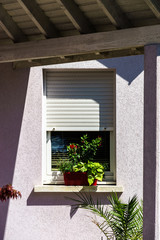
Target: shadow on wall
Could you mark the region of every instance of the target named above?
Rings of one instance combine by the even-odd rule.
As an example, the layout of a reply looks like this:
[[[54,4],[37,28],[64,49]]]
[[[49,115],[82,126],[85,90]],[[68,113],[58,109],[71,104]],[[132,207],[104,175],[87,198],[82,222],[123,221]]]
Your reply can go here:
[[[48,205],[55,206],[67,206],[71,208],[70,213],[70,217],[71,219],[76,212],[72,213],[72,206],[75,202],[71,199],[77,199],[77,197],[76,193],[64,193],[60,192],[54,193],[35,193],[33,190],[27,200],[27,206],[50,206]],[[110,195],[110,193],[85,193],[88,195],[91,194],[92,198],[93,197],[95,203],[97,202],[97,198],[103,205],[108,205],[109,203],[108,198]],[[121,193],[118,193],[118,197],[120,197]]]
[[[49,205],[58,206],[62,205],[60,206],[66,205],[70,206],[72,202],[70,198],[76,198],[76,194],[74,193],[61,192],[53,193],[54,192],[48,193],[35,193],[33,190],[27,200],[27,206],[47,206]],[[104,193],[92,193],[92,196],[96,199],[97,197],[101,199],[101,201],[103,204],[107,204],[108,203],[107,196],[108,196],[106,192],[105,196]]]
[[[116,73],[122,78],[128,82],[128,85],[130,85],[135,78],[142,72],[143,72],[144,68],[144,57],[143,55],[139,55],[137,56],[133,56],[117,58],[110,59],[98,60],[98,62],[99,62],[105,66],[105,67],[110,68],[114,68],[116,69]]]
[[[12,70],[12,64],[0,64],[0,159],[1,163],[0,172],[0,187],[7,184],[12,184],[13,177],[16,159],[17,152],[20,133],[23,115],[26,96],[28,83],[29,73],[29,69],[24,69]],[[9,201],[6,202],[0,203],[0,239],[2,240],[4,239],[4,235],[7,217]]]

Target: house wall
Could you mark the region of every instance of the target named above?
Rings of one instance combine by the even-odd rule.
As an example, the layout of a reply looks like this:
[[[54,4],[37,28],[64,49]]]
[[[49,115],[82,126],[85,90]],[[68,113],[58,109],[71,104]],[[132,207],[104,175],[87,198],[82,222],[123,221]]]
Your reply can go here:
[[[43,157],[42,148],[42,85],[43,81],[42,68],[116,68],[116,139],[116,157],[117,185],[123,185],[124,189],[121,198],[126,201],[136,193],[141,200],[143,193],[143,89],[143,56],[136,56],[113,59],[74,63],[32,68],[30,69],[21,69],[13,70],[11,64],[0,64],[0,71],[0,157],[1,161],[0,176],[0,186],[11,182],[15,188],[21,191],[23,198],[5,203],[0,203],[0,240],[11,240],[28,240],[32,239],[37,240],[63,240],[67,239],[84,240],[101,240],[103,235],[87,216],[93,216],[84,210],[79,210],[71,217],[71,200],[64,197],[73,197],[73,193],[33,193],[33,186],[42,183],[42,159]],[[102,203],[107,204],[107,194],[97,193],[92,194],[94,198],[101,197]]]

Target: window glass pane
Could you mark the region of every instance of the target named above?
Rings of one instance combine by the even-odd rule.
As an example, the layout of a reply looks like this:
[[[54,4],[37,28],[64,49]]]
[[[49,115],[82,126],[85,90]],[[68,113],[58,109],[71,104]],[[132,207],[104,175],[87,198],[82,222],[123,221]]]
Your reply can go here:
[[[70,144],[71,143],[80,143],[80,137],[84,135],[84,134],[88,134],[89,140],[91,140],[97,138],[98,136],[102,137],[102,143],[101,147],[97,150],[97,153],[94,159],[94,161],[97,161],[101,163],[105,164],[105,170],[110,170],[110,132],[106,132],[102,131],[98,132],[58,132],[55,131],[51,132],[51,136],[52,156],[52,170],[56,170],[57,168],[57,161],[64,159],[64,160],[68,158],[67,150],[66,146]]]

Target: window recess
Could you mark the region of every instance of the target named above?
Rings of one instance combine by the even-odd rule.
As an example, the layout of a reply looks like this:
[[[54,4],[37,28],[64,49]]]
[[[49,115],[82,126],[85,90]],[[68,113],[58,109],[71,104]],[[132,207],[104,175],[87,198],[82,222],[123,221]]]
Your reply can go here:
[[[46,170],[44,176],[44,183],[59,184],[63,184],[63,177],[57,169],[56,166],[56,162],[60,159],[67,158],[66,149],[66,145],[73,142],[78,142],[83,134],[87,133],[91,139],[102,135],[103,142],[103,146],[97,155],[95,159],[106,164],[106,170],[103,184],[115,182],[115,74],[114,70],[90,70],[86,70],[63,70],[59,71],[45,70],[44,75],[44,98],[46,141],[46,153],[47,159],[45,168]]]

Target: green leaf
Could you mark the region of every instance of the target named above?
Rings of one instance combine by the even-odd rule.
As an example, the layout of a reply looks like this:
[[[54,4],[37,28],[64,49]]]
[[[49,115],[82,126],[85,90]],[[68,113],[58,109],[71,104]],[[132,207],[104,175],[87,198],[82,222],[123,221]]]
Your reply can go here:
[[[92,185],[94,181],[94,177],[92,175],[88,175],[88,181],[89,185]]]
[[[98,168],[97,171],[98,172],[102,173],[104,171],[102,169]]]
[[[143,236],[143,209],[142,204],[143,203],[139,204],[136,196],[135,196],[131,199],[128,200],[128,203],[122,203],[119,199],[116,193],[113,193],[109,199],[112,208],[104,208],[104,207],[99,199],[97,199],[97,203],[95,204],[93,199],[91,195],[87,195],[86,193],[76,193],[77,198],[79,199],[71,199],[75,201],[75,204],[71,206],[73,206],[72,210],[76,210],[79,208],[84,208],[101,217],[102,219],[101,223],[98,222],[94,220],[94,222],[107,238],[108,240],[110,239],[125,240],[142,240]]]
[[[102,181],[102,176],[97,176],[96,174],[95,179],[96,179],[100,181]]]

